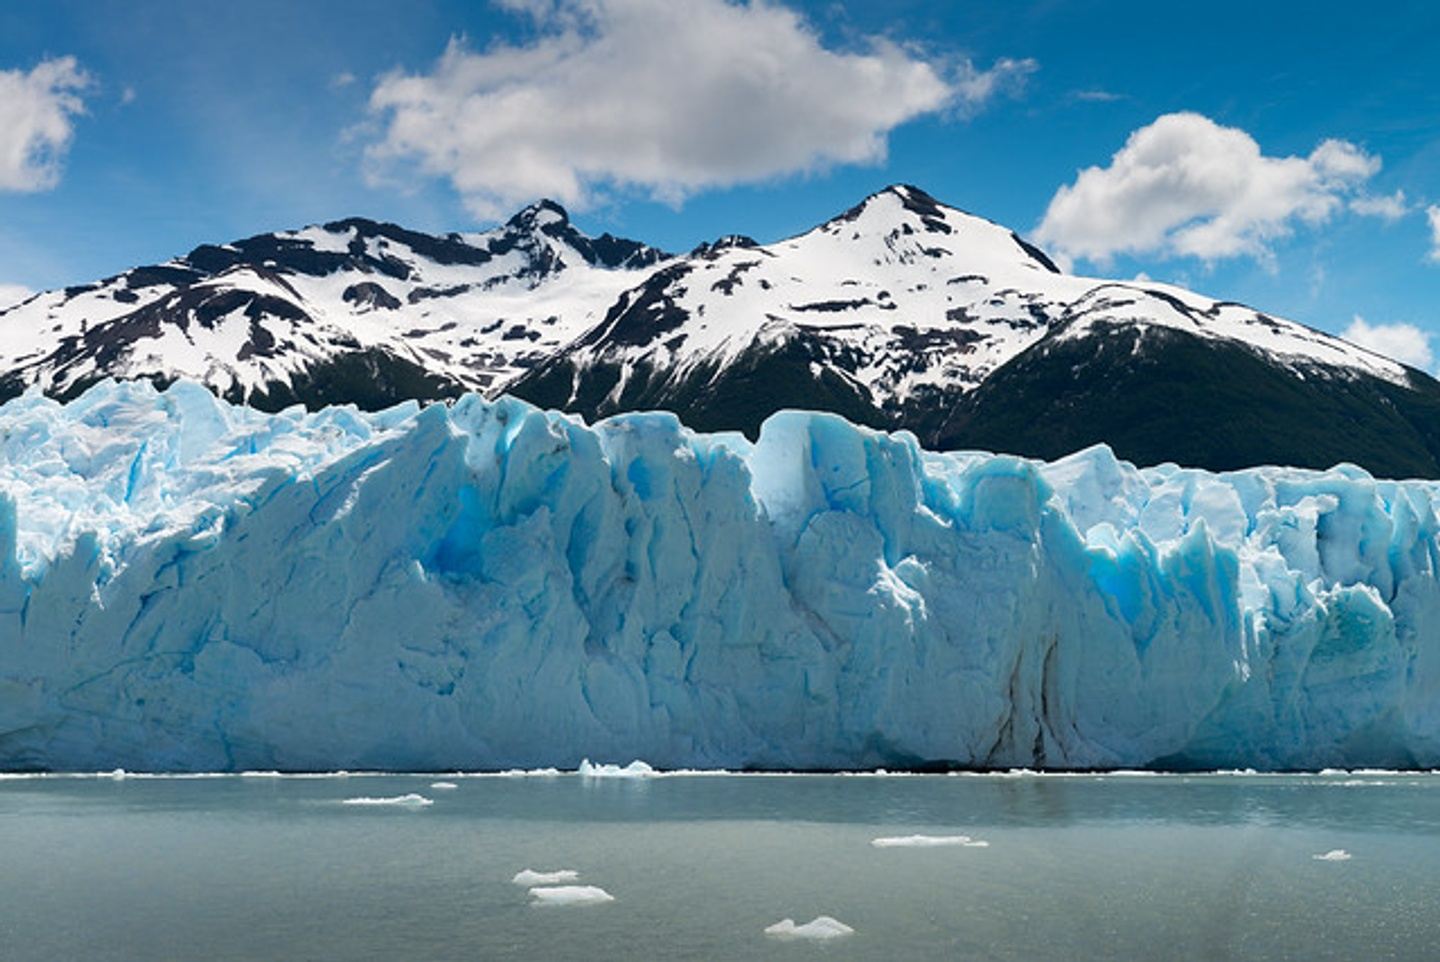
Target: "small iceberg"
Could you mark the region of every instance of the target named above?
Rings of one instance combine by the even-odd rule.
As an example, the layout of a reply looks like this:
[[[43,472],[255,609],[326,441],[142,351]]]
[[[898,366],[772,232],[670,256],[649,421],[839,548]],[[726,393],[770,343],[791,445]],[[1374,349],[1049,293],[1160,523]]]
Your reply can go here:
[[[453,790],[458,788],[458,783],[446,781],[437,781],[431,783],[429,787],[436,790]]]
[[[764,935],[785,939],[827,940],[854,934],[855,929],[829,916],[822,915],[803,925],[797,925],[792,918],[786,918],[764,929]]]
[[[534,887],[530,889],[531,896],[535,898],[537,905],[578,905],[599,904],[615,901],[614,897],[602,888],[595,886],[572,885]]]
[[[966,835],[938,836],[917,834],[909,836],[881,837],[874,838],[870,843],[877,848],[901,848],[956,847],[989,847],[988,841],[974,839]]]
[[[512,880],[513,884],[529,888],[544,886],[554,886],[578,880],[579,876],[578,871],[566,869],[548,872],[535,871],[527,868],[516,874]]]
[[[1311,856],[1314,860],[1335,862],[1351,860],[1352,855],[1343,849],[1335,849],[1322,854],[1318,854]]]
[[[644,761],[636,760],[623,767],[612,764],[592,764],[588,758],[582,761],[578,769],[578,774],[583,777],[592,778],[628,778],[633,779],[653,777],[657,774],[656,770]]]
[[[353,806],[386,806],[417,809],[432,805],[434,801],[417,793],[410,793],[401,796],[385,797],[355,797],[342,800],[341,804]]]

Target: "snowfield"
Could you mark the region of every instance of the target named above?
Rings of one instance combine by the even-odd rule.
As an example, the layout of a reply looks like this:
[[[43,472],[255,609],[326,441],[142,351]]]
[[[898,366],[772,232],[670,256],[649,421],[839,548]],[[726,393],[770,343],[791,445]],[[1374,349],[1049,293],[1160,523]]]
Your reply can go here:
[[[507,398],[359,413],[350,407],[269,415],[227,404],[184,381],[161,393],[144,384],[102,384],[64,407],[33,392],[0,407],[0,768],[92,770],[573,769],[585,758],[645,758],[660,768],[890,768],[932,764],[1074,768],[1160,765],[1277,768],[1440,766],[1440,483],[1378,481],[1353,466],[1322,472],[1269,468],[1219,475],[1167,466],[1138,470],[1097,447],[1052,464],[981,454],[928,454],[909,435],[862,430],[832,415],[784,412],[769,419],[758,441],[688,432],[669,414],[622,415],[590,427]]]

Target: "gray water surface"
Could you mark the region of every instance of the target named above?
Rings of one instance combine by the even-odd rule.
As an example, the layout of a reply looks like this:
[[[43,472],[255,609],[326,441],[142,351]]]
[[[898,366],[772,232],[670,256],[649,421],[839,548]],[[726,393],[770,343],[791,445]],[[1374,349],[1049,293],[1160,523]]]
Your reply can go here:
[[[1440,955],[1440,774],[1322,776],[671,776],[648,779],[414,776],[153,778],[0,778],[0,958],[9,959],[1005,959],[1432,959]],[[590,906],[538,906],[510,878],[523,868],[578,870],[581,884],[602,885],[616,901]],[[785,916],[803,923],[822,913],[854,927],[855,934],[825,944],[777,941],[762,930]],[[872,838],[912,834],[971,835],[989,847],[874,848]],[[434,800],[422,808],[348,806],[344,798],[397,796],[413,792]],[[1351,853],[1349,861],[1318,861],[1312,856],[1338,848]],[[430,788],[439,777],[457,783],[454,791]]]

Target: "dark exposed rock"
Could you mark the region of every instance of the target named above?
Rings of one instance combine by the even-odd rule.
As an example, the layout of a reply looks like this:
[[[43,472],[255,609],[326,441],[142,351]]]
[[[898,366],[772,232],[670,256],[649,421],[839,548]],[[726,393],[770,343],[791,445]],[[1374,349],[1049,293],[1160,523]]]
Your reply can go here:
[[[342,293],[342,300],[353,305],[392,310],[402,307],[401,301],[390,293],[380,284],[373,282],[362,282],[348,286]]]
[[[638,288],[627,293],[610,308],[602,324],[596,327],[579,342],[581,346],[602,343],[618,345],[643,345],[680,326],[690,315],[675,304],[678,291],[672,287],[694,269],[683,261],[655,272]]]

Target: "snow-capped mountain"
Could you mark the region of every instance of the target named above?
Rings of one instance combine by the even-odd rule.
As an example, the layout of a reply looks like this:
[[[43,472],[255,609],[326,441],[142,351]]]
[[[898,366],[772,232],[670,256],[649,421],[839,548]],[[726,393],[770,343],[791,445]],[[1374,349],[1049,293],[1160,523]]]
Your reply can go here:
[[[298,401],[311,406],[350,401],[374,409],[409,397],[428,399],[491,389],[578,336],[601,318],[605,306],[668,255],[640,243],[611,236],[590,237],[575,229],[560,206],[542,201],[488,233],[433,236],[361,218],[200,248],[164,265],[138,268],[94,284],[41,294],[0,314],[0,396],[37,383],[53,396],[70,397],[104,377],[141,378],[167,383],[183,376],[198,379],[226,398],[273,410]]]
[[[830,381],[825,391],[849,395],[870,422],[898,416],[907,404],[941,393],[965,393],[1046,333],[1055,318],[1094,284],[1062,275],[1045,255],[1005,228],[942,206],[918,189],[900,186],[886,190],[804,235],[765,246],[737,237],[704,247],[654,273],[645,284],[626,293],[572,351],[538,366],[518,386],[522,396],[542,383],[569,384],[569,397],[547,396],[547,402],[591,405],[601,412],[667,403],[779,358],[804,380]],[[724,405],[728,398],[698,397],[686,407]]]
[[[912,429],[928,448],[982,448],[1052,458],[1103,440],[1137,464],[1169,461],[1221,470],[1268,462],[1323,468],[1348,459],[1380,474],[1440,476],[1440,385],[1418,371],[1303,325],[1157,282],[1122,282],[1068,275],[1010,229],[944,205],[916,187],[888,187],[806,234],[769,244],[732,234],[676,258],[635,241],[580,233],[557,204],[541,201],[488,233],[436,237],[359,219],[202,248],[165,265],[137,269],[94,285],[44,294],[0,313],[0,398],[39,383],[51,396],[70,397],[101,378],[199,379],[225,398],[263,408],[348,402],[373,409],[408,398],[507,393],[593,419],[626,410],[668,409],[696,429],[756,431],[765,417],[782,408],[828,409],[870,426]]]
[[[918,188],[895,185],[804,235],[768,245],[731,239],[665,265],[611,306],[603,323],[511,384],[508,390],[544,406],[597,415],[647,408],[670,408],[695,428],[755,430],[768,414],[785,407],[824,408],[873,426],[910,428],[931,448],[972,447],[1053,458],[1101,441],[1141,464],[1171,460],[1221,469],[1264,463],[1324,466],[1351,459],[1388,474],[1440,474],[1440,384],[1399,363],[1300,324],[1168,285],[1064,275],[1046,255],[1006,228],[941,204]],[[1336,431],[1337,422],[1364,432]]]

